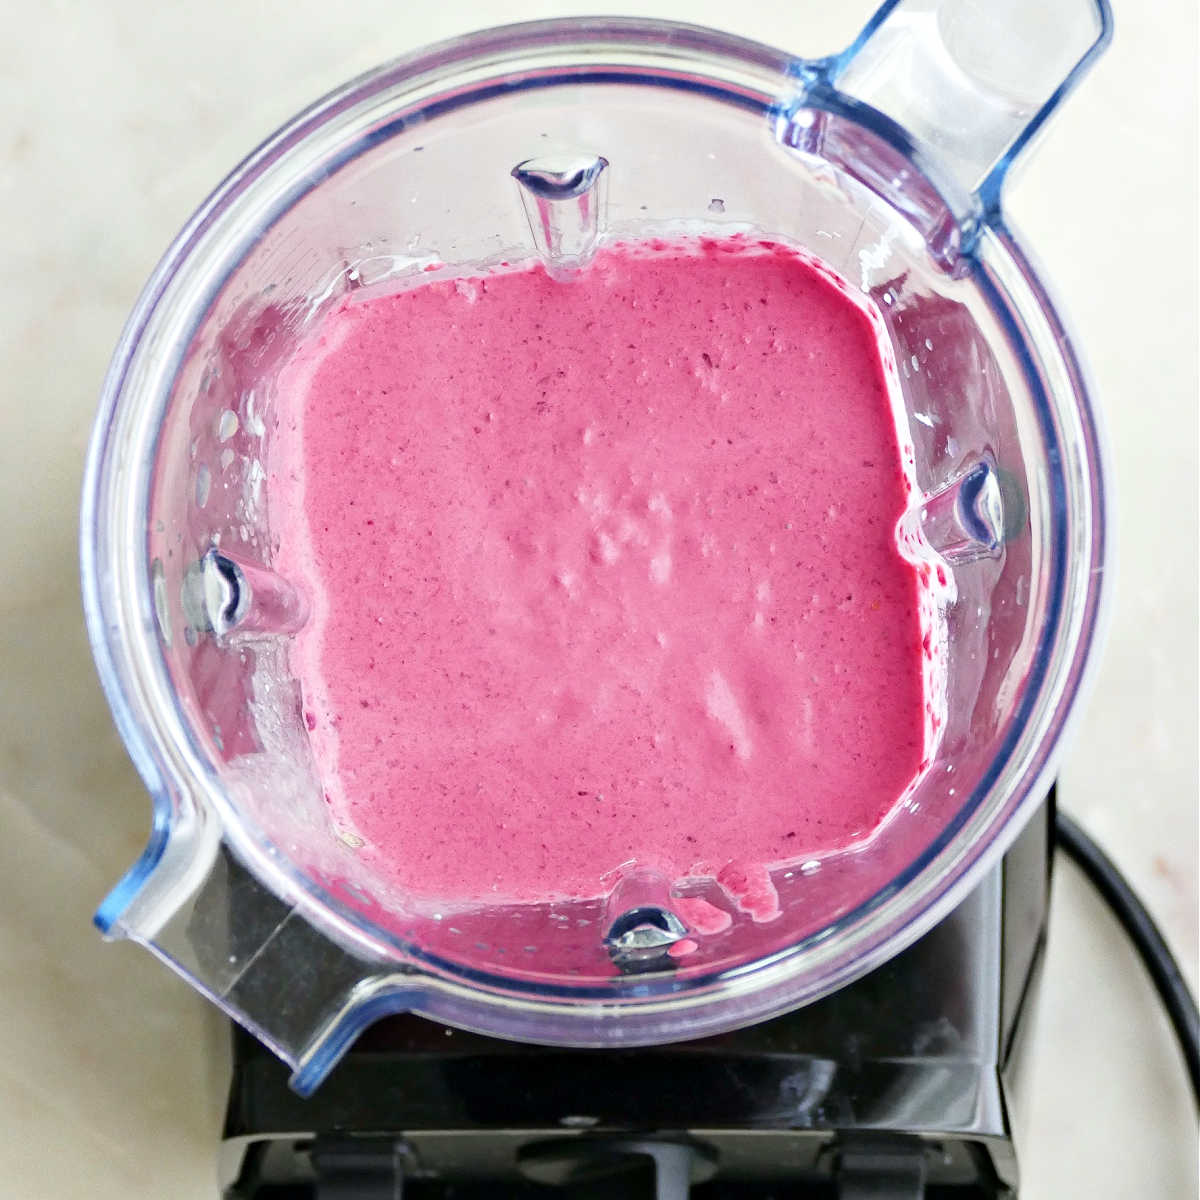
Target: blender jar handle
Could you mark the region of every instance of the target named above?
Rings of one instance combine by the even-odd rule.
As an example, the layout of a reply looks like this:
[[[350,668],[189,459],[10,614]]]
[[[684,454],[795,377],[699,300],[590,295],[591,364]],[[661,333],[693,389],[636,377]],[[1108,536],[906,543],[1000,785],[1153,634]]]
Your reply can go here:
[[[1110,0],[885,0],[847,51],[828,62],[826,80],[843,94],[865,102],[899,124],[937,168],[965,193],[974,193],[985,213],[996,209],[1008,166],[1021,154],[1112,38]]]

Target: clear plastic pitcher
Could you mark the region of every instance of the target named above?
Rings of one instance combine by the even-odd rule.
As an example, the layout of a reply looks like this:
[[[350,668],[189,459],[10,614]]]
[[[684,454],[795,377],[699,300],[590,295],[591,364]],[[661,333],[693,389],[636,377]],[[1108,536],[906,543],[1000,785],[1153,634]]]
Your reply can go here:
[[[895,954],[949,910],[1003,850],[1042,796],[1093,648],[1105,564],[1104,483],[1097,428],[1071,341],[1001,212],[1004,174],[1109,36],[1108,10],[1095,0],[1043,3],[913,0],[885,4],[844,54],[811,61],[701,28],[632,20],[562,20],[487,31],[430,48],[356,80],[304,112],[237,168],[189,222],[146,287],[114,357],[91,447],[82,514],[82,580],[92,646],[117,723],[154,800],[149,846],[96,914],[103,932],[144,943],[291,1063],[297,1090],[312,1090],[363,1026],[383,1014],[407,1009],[486,1033],[546,1043],[616,1046],[698,1037],[768,1017],[829,992]],[[600,900],[429,910],[389,891],[332,824],[313,766],[287,646],[307,618],[304,583],[273,570],[271,461],[277,373],[315,320],[350,289],[400,286],[430,265],[466,271],[507,256],[578,268],[600,241],[668,228],[751,229],[807,249],[871,298],[886,326],[915,448],[921,531],[952,581],[945,614],[945,722],[935,759],[902,809],[863,847],[774,872],[783,914],[765,924],[741,915],[679,959],[666,950],[689,931],[668,882],[634,869]],[[688,894],[722,900],[700,880]]]

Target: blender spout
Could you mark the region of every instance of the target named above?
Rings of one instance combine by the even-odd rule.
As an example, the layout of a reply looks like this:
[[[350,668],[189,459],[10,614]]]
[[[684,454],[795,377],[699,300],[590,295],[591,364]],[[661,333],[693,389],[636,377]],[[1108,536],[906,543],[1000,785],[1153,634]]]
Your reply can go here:
[[[920,0],[885,0],[847,51],[825,64],[824,80],[844,96],[864,102],[899,125],[931,167],[958,189],[977,195],[986,213],[997,207],[1004,178],[1012,162],[1022,153],[1111,40],[1112,18],[1108,0]]]

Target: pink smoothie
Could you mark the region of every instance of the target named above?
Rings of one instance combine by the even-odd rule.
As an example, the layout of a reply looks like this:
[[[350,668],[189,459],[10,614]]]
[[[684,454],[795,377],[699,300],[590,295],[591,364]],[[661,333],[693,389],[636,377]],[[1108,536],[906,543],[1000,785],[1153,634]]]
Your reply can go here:
[[[893,808],[923,764],[926,734],[919,576],[897,547],[896,525],[910,498],[877,335],[866,315],[826,273],[787,248],[741,239],[692,239],[609,247],[575,282],[554,283],[538,265],[347,300],[326,318],[282,377],[270,489],[280,568],[310,591],[314,618],[292,648],[310,737],[334,821],[368,865],[410,895],[445,903],[601,896],[629,863],[681,877],[715,876],[739,907],[763,920],[778,910],[767,867],[831,852],[867,836]]]

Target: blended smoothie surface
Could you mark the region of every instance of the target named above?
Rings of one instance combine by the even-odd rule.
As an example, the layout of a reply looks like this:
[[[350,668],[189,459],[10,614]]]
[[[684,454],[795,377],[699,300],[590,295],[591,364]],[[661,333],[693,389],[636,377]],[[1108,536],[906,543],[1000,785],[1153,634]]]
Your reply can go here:
[[[314,616],[291,650],[309,735],[333,820],[372,869],[411,896],[447,904],[601,896],[632,863],[678,878],[715,877],[739,908],[762,920],[778,912],[768,867],[839,850],[871,833],[923,768],[927,729],[918,567],[899,552],[895,528],[911,497],[877,334],[866,314],[827,273],[788,247],[742,238],[690,238],[611,245],[573,282],[553,282],[539,265],[419,284],[396,294],[352,296],[324,318],[281,377],[270,489],[279,568],[309,590]]]

